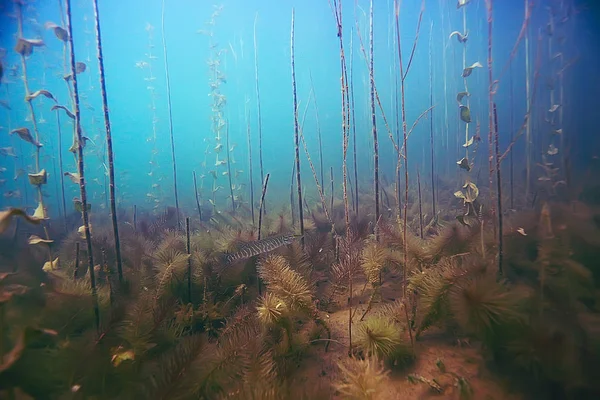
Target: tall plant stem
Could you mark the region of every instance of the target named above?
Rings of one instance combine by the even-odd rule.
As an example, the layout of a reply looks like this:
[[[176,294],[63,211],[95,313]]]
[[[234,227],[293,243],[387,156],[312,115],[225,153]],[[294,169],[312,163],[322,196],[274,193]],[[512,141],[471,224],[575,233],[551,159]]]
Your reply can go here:
[[[526,157],[526,176],[525,197],[526,201],[529,197],[531,176],[531,126],[530,118],[527,118],[526,125],[525,145]],[[525,37],[525,66],[526,88],[526,101],[529,107],[531,95],[530,86],[530,45],[529,40],[530,32],[529,25],[525,28],[527,29]],[[525,14],[527,15],[529,8],[529,0],[525,0],[524,4],[525,6]]]
[[[495,159],[497,194],[498,239],[498,275],[502,275],[503,251],[502,216],[502,202],[500,158],[499,149],[499,138],[497,116],[497,110],[496,105],[493,99],[494,93],[494,87],[495,83],[493,79],[492,37],[493,19],[493,0],[486,0],[487,19],[488,27],[488,50],[487,55],[488,77],[489,115],[489,128],[494,137]]]
[[[31,121],[33,125],[35,136],[35,141],[40,144],[40,138],[37,120],[35,110],[32,103],[31,93],[29,88],[27,64],[25,56],[21,53],[20,55],[22,70],[22,80],[23,80],[26,97],[26,101],[30,114]],[[23,16],[22,9],[23,5],[21,1],[15,1],[16,6],[18,26],[18,37],[23,38]],[[37,145],[36,144],[34,156],[36,172],[40,172],[41,168],[40,164],[41,152],[41,146]],[[42,185],[37,185],[38,201],[43,210],[44,216],[46,215],[46,209],[44,203],[44,197],[42,191]],[[44,224],[44,231],[47,239],[50,239],[47,228]],[[52,262],[52,255],[50,252],[49,257],[49,261]],[[48,245],[49,252],[51,251]]]
[[[434,163],[435,159],[434,151],[435,153],[434,141],[433,118],[433,76],[432,53],[432,48],[433,28],[434,24],[432,20],[430,27],[429,46],[429,78],[430,100],[430,109],[431,107],[430,116],[430,149],[431,171],[432,204],[433,211],[433,217],[435,218],[437,214],[436,207],[435,174],[435,167]]]
[[[187,261],[188,265],[187,273],[187,277],[188,283],[187,281],[188,297],[188,303],[192,303],[192,274],[191,251],[190,227],[190,217],[185,217],[186,235],[186,249],[188,257]]]
[[[230,195],[231,198],[232,214],[235,214],[235,201],[232,183],[231,164],[230,159],[232,158],[228,155],[227,159],[228,179]],[[229,153],[229,121],[227,121],[226,124],[226,148]]]
[[[177,216],[177,226],[180,230],[180,216],[177,185],[177,172],[175,152],[174,135],[173,130],[172,111],[171,100],[170,79],[168,61],[167,49],[165,33],[165,0],[162,0],[161,27],[164,58],[164,64],[167,92],[167,101],[169,121],[169,127],[171,151],[173,166],[173,178],[174,190],[175,204]]]
[[[350,48],[350,72],[349,87],[351,106],[351,111],[353,152],[353,159],[354,179],[355,183],[354,192],[354,204],[357,216],[359,212],[359,187],[358,178],[357,155],[356,127],[355,118],[355,103],[354,98],[353,75],[353,29],[351,29]]]
[[[295,171],[296,166],[295,161],[296,160],[293,160],[293,165],[290,184],[290,207],[292,223],[292,226],[295,226],[295,213],[294,208],[295,210],[294,195]]]
[[[374,79],[374,40],[373,17],[373,0],[370,0],[370,24],[369,67],[370,89],[370,99],[371,113],[372,131],[374,151],[374,183],[375,205],[375,231],[376,239],[379,240],[379,234],[377,226],[379,222],[380,212],[380,198],[379,185],[379,149],[376,123]]]
[[[331,189],[330,198],[330,208],[332,211],[333,213],[334,197],[334,177],[333,168],[331,165],[330,170],[330,185]]]
[[[324,184],[323,156],[322,143],[322,137],[321,133],[319,116],[316,95],[314,90],[314,86],[311,72],[309,72],[309,76],[311,85],[311,91],[312,91],[315,104],[315,112],[316,118],[317,130],[319,149],[319,156],[320,172],[321,184]]]
[[[110,201],[111,213],[115,245],[115,250],[118,274],[119,282],[123,284],[123,278],[122,263],[116,207],[115,194],[116,191],[114,179],[114,161],[112,141],[112,136],[108,105],[106,89],[104,67],[101,34],[98,0],[93,0],[95,20],[95,24],[97,45],[97,53],[99,68],[99,75],[101,90],[103,109],[105,123],[109,177]]]
[[[194,188],[195,198],[199,216],[199,221],[202,222],[202,213],[201,206],[199,200],[199,194],[198,196],[197,182],[196,173],[197,172],[193,171],[193,178]]]
[[[291,57],[292,83],[293,93],[294,119],[294,135],[295,149],[296,171],[296,179],[298,195],[299,221],[300,224],[301,244],[304,249],[304,230],[303,209],[302,192],[300,167],[299,144],[298,108],[296,90],[295,68],[294,47],[294,24],[295,12],[292,8],[291,31],[290,39]]]
[[[511,64],[510,76],[509,74],[510,80],[509,85],[510,93],[509,97],[510,111],[510,142],[514,141],[514,116],[513,89],[513,85],[512,66]],[[514,159],[512,151],[510,154],[510,168],[509,172],[510,178],[510,208],[514,210],[514,185],[513,181],[514,177]]]
[[[422,240],[424,238],[423,225],[422,201],[421,186],[420,173],[418,167],[417,169],[417,174],[418,192],[419,212],[420,232],[420,236]]]
[[[254,57],[255,79],[255,84],[257,103],[257,121],[259,144],[259,166],[260,170],[261,182],[264,182],[263,156],[262,149],[262,128],[261,107],[259,86],[258,63],[257,43],[256,36],[256,28],[258,13],[256,13],[254,23],[254,33],[253,37],[254,49]]]
[[[248,110],[246,123],[247,127],[247,139],[249,163],[249,169],[250,203],[250,207],[253,226],[255,223],[254,200],[253,174],[252,151],[251,135],[250,122],[249,112]]]
[[[59,109],[55,110],[57,123],[58,143],[58,149],[57,149],[59,160],[60,181],[61,191],[61,203],[63,211],[63,225],[66,234],[68,231],[67,221],[66,204],[65,194],[64,179],[63,163],[62,152],[62,132],[60,118],[60,110]]]
[[[265,196],[267,191],[268,183],[270,175],[271,174],[267,173],[263,186],[259,208],[259,214],[258,235],[258,240],[262,239],[261,238],[262,228],[262,217],[265,204]]]
[[[72,77],[75,123],[77,135],[77,147],[80,194],[82,206],[82,216],[87,247],[88,259],[88,269],[90,277],[90,282],[94,304],[95,324],[96,330],[99,330],[100,324],[100,317],[97,292],[94,267],[93,251],[89,221],[84,173],[84,159],[83,150],[84,144],[81,126],[81,119],[78,88],[78,81],[76,71],[76,65],[73,40],[72,18],[71,11],[71,0],[65,0],[66,8],[66,20],[70,50],[70,65]]]

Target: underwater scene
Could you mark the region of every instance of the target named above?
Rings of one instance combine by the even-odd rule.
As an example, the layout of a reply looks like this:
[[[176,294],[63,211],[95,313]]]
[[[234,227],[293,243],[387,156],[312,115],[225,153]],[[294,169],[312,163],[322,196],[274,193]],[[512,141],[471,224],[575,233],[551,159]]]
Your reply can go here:
[[[0,399],[239,399],[243,400],[328,399],[586,400],[600,398],[600,141],[597,121],[600,92],[600,3],[589,0],[0,0]]]

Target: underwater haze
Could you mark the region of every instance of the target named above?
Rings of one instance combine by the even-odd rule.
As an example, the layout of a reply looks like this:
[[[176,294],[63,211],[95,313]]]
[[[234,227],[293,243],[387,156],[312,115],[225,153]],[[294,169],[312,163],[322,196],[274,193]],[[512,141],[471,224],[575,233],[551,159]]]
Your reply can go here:
[[[463,399],[599,399],[600,303],[600,141],[596,116],[600,85],[600,6],[591,0],[228,0],[220,2],[181,0],[0,0],[0,398],[343,399],[450,398]]]

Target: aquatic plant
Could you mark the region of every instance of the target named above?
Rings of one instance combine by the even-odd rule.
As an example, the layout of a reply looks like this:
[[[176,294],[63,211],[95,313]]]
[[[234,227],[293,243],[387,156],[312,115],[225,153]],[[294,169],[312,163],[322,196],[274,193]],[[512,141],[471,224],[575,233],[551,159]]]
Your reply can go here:
[[[375,358],[367,358],[363,360],[355,358],[349,358],[337,364],[341,374],[339,381],[335,383],[336,389],[346,398],[356,400],[375,400],[380,398],[384,392],[384,384],[389,378],[388,376],[389,372],[385,370],[384,366]]]
[[[178,194],[177,185],[177,172],[175,152],[174,135],[173,130],[172,111],[171,100],[170,79],[168,63],[168,57],[165,32],[165,0],[162,1],[161,23],[162,41],[164,57],[164,64],[167,93],[167,102],[169,121],[169,129],[173,167],[173,185],[177,222],[178,229],[180,227],[180,215]]]
[[[299,215],[300,233],[303,237],[304,233],[304,219],[303,210],[304,208],[302,194],[299,148],[299,135],[298,112],[298,107],[296,91],[295,66],[294,51],[294,9],[292,9],[291,30],[290,37],[291,61],[292,83],[292,89],[294,113],[294,136],[295,150],[296,172],[296,178],[298,197],[298,205]],[[304,243],[304,239],[302,237],[300,242]]]
[[[123,283],[123,276],[119,234],[115,196],[116,190],[114,176],[114,160],[112,144],[112,134],[109,114],[107,100],[106,86],[104,72],[104,66],[99,12],[97,0],[93,1],[94,8],[96,35],[99,69],[99,75],[104,115],[107,147],[109,176],[110,202],[112,222],[114,235],[116,259],[119,282]]]

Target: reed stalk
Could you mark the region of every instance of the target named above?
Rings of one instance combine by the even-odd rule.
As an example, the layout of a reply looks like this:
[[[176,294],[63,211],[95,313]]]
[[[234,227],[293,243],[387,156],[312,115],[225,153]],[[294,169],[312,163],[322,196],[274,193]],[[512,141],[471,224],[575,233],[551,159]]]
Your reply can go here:
[[[418,192],[419,212],[420,232],[420,236],[422,240],[424,238],[423,223],[422,202],[421,184],[420,175],[419,169],[417,167],[417,174]]]
[[[354,193],[354,205],[356,214],[358,215],[359,209],[359,202],[358,198],[359,188],[358,182],[357,153],[356,129],[355,116],[355,103],[354,98],[353,75],[353,29],[351,29],[350,44],[350,71],[349,88],[350,98],[351,116],[353,151],[353,158],[354,178],[355,182]]]
[[[434,24],[432,20],[430,27],[429,42],[429,72],[430,106],[431,109],[429,117],[430,119],[430,149],[431,171],[432,202],[432,209],[433,217],[435,218],[437,214],[436,209],[436,200],[435,177],[435,153],[434,140],[433,117],[433,75],[432,54],[432,50],[433,28]]]
[[[199,201],[199,197],[198,193],[197,184],[196,172],[194,170],[193,172],[193,177],[194,189],[196,205],[198,210],[199,220],[200,223],[202,223],[202,213],[201,206]]]
[[[256,28],[258,13],[256,13],[254,23],[254,33],[253,37],[254,49],[254,57],[255,79],[255,84],[257,104],[257,125],[258,129],[259,149],[259,166],[260,170],[261,182],[264,182],[263,156],[262,147],[262,128],[261,107],[259,86],[258,63],[257,43],[256,36]]]
[[[180,215],[177,185],[177,173],[173,127],[172,112],[171,97],[170,74],[169,75],[168,57],[165,32],[165,0],[162,0],[161,24],[162,42],[164,57],[164,64],[167,93],[167,102],[169,121],[169,129],[171,149],[171,153],[173,165],[173,185],[177,218],[177,225],[178,229],[181,229],[180,220]]]
[[[334,178],[333,167],[330,167],[330,184],[331,190],[330,205],[330,209],[333,210],[334,200]]]
[[[230,158],[231,160],[231,158],[228,154],[227,161],[228,181],[231,200],[232,214],[235,215],[235,201],[232,183],[231,164]],[[229,122],[227,119],[226,126],[226,146],[228,153],[229,151]]]
[[[188,267],[187,270],[187,275],[188,303],[192,303],[192,274],[191,251],[190,227],[190,217],[185,217],[186,235],[186,249],[188,257],[187,260]]]
[[[93,256],[93,251],[89,221],[87,202],[87,196],[85,184],[84,169],[84,157],[83,153],[84,143],[81,126],[81,119],[77,77],[73,38],[71,7],[71,0],[65,0],[66,8],[66,20],[69,44],[70,46],[70,65],[72,77],[73,96],[75,116],[75,123],[77,135],[77,151],[80,194],[82,206],[82,216],[87,247],[88,259],[88,268],[94,305],[95,325],[96,330],[99,331],[100,325],[100,317],[97,292]]]
[[[494,137],[496,180],[497,192],[497,207],[498,229],[498,274],[500,277],[503,273],[502,267],[503,259],[503,242],[502,223],[503,221],[502,210],[501,171],[500,166],[501,161],[499,151],[499,139],[497,115],[497,110],[496,105],[493,99],[495,93],[494,88],[495,83],[493,79],[493,67],[492,48],[493,40],[492,36],[493,20],[493,0],[485,0],[488,29],[487,57],[488,77],[489,125],[489,129]]]
[[[248,110],[246,123],[247,127],[247,140],[249,159],[248,164],[249,162],[249,176],[250,198],[250,206],[252,221],[253,225],[255,225],[254,199],[253,174],[252,151],[251,135],[250,122],[249,112]]]
[[[377,225],[379,222],[380,214],[379,171],[379,148],[377,131],[375,107],[374,70],[374,50],[373,7],[373,0],[370,0],[370,10],[369,57],[369,69],[370,91],[371,120],[372,124],[372,131],[374,151],[374,181],[375,203],[375,236],[377,241],[379,241],[379,231]]]
[[[311,85],[311,92],[312,90],[315,106],[315,112],[317,129],[317,133],[319,148],[319,155],[320,175],[321,181],[320,179],[321,184],[324,184],[324,175],[323,160],[322,137],[320,126],[320,122],[319,117],[317,101],[316,95],[314,89],[313,81],[311,72],[309,72],[309,76]]]
[[[267,173],[263,186],[259,208],[259,214],[258,235],[258,240],[262,239],[261,238],[262,228],[262,219],[264,207],[266,203],[265,202],[265,196],[267,191],[268,183],[270,175],[271,174]]]
[[[36,116],[35,110],[32,103],[33,99],[30,97],[31,93],[29,87],[27,63],[25,55],[20,52],[20,56],[22,71],[22,79],[24,84],[25,94],[25,100],[28,106],[29,112],[35,135],[35,141],[39,144],[40,142],[40,137],[38,123]],[[18,37],[23,38],[23,5],[21,1],[15,1],[18,27]],[[41,165],[40,161],[41,155],[41,145],[35,145],[35,149],[34,158],[36,173],[41,172]],[[42,191],[42,185],[36,185],[39,204],[42,208],[45,217],[47,212],[44,202],[44,197]],[[50,240],[49,232],[46,225],[44,223],[43,228],[47,240]],[[50,246],[47,246],[49,254],[49,261],[52,262],[53,258]]]
[[[526,176],[525,199],[529,198],[531,175],[531,123],[529,118],[527,118],[526,123],[525,145],[526,157]],[[530,30],[528,26],[525,37],[525,67],[526,89],[526,101],[529,106],[531,97],[530,82],[530,76],[531,72],[530,67]],[[524,3],[526,16],[529,11],[529,0],[525,0]]]
[[[296,163],[295,165],[295,160],[293,160],[293,165],[290,184],[290,206],[292,222],[292,226],[295,226],[295,213],[294,208],[295,210],[294,195],[295,171]]]
[[[295,11],[292,7],[291,31],[290,38],[291,60],[292,80],[294,115],[294,134],[295,150],[296,172],[296,179],[298,195],[298,202],[300,230],[302,248],[304,248],[304,230],[303,209],[302,192],[300,167],[299,142],[298,107],[296,89],[295,69],[294,46],[294,27]]]
[[[115,194],[116,191],[114,179],[114,159],[112,141],[112,134],[108,106],[105,79],[103,55],[101,33],[98,0],[93,0],[95,20],[95,24],[97,45],[97,53],[99,68],[99,75],[101,90],[104,118],[105,124],[107,151],[108,159],[110,199],[110,205],[115,245],[115,250],[118,273],[119,283],[123,284],[123,278],[122,263],[116,207]]]

